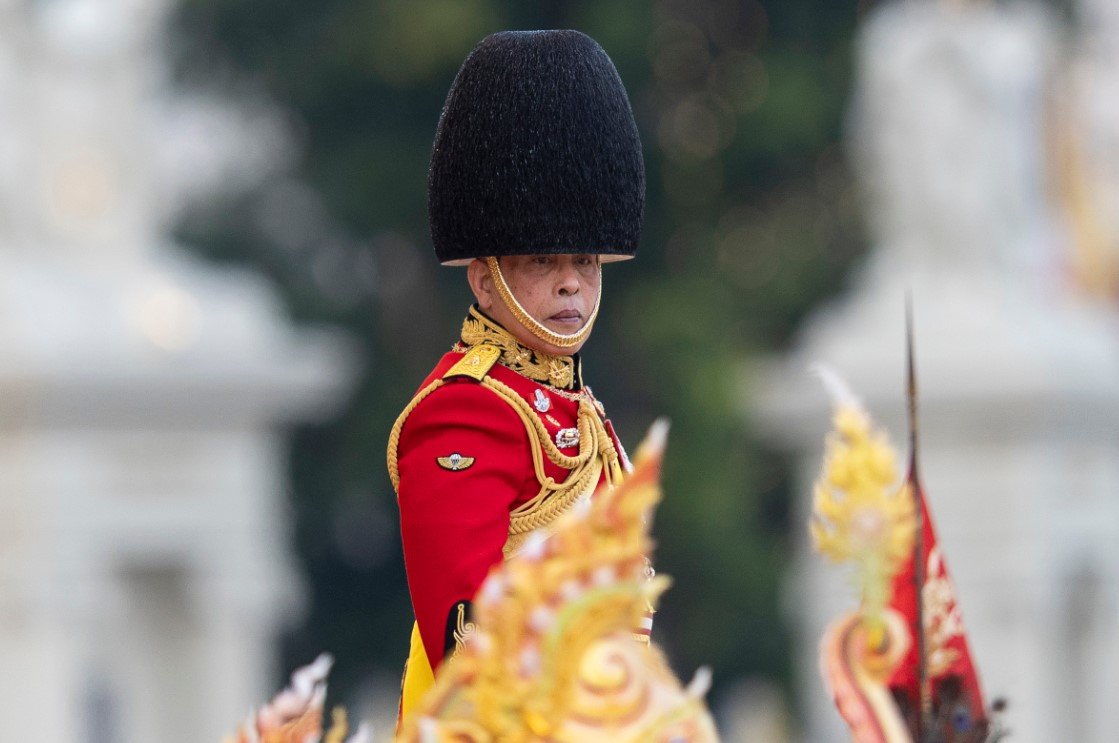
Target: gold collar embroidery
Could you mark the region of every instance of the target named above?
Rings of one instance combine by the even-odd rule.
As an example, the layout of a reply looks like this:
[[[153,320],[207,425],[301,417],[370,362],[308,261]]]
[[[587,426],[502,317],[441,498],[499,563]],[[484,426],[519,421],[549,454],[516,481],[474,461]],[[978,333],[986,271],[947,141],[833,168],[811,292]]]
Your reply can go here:
[[[461,330],[461,343],[456,344],[456,350],[465,350],[480,344],[495,346],[501,350],[500,364],[532,380],[550,385],[561,390],[574,389],[579,378],[576,359],[571,356],[555,356],[525,347],[517,341],[513,335],[472,306]]]

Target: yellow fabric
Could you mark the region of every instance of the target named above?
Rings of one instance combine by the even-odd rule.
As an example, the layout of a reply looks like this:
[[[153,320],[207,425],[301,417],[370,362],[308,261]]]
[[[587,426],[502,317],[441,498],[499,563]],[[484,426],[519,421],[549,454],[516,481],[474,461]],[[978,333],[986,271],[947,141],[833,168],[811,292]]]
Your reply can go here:
[[[434,685],[434,675],[429,661],[423,646],[419,631],[418,624],[414,623],[411,635],[409,655],[402,685],[401,711],[398,726],[406,720],[411,711],[417,708],[424,695]]]

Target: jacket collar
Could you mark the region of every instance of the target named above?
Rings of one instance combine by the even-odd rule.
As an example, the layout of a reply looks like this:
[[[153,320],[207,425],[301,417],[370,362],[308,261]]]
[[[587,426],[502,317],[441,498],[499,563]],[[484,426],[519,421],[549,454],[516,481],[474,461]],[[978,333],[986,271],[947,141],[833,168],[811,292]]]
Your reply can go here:
[[[561,389],[576,391],[582,388],[581,364],[578,354],[569,355],[552,355],[524,346],[508,331],[474,305],[470,309],[462,327],[460,343],[456,344],[455,350],[464,351],[476,345],[490,345],[501,349],[501,354],[498,363],[534,381]]]

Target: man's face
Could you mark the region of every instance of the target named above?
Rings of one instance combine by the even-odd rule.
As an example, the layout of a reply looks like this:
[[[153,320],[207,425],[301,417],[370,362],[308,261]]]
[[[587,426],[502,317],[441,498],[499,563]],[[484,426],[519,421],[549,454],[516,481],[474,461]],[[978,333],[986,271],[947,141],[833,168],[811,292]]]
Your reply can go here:
[[[598,256],[593,254],[507,256],[500,259],[502,273],[513,295],[528,314],[550,331],[568,336],[581,330],[590,319],[599,293],[601,274]],[[514,335],[523,345],[555,355],[565,355],[578,351],[582,344],[569,348],[558,348],[535,337],[516,319],[498,295],[488,268],[483,261],[475,261],[470,267],[470,283],[480,307]]]

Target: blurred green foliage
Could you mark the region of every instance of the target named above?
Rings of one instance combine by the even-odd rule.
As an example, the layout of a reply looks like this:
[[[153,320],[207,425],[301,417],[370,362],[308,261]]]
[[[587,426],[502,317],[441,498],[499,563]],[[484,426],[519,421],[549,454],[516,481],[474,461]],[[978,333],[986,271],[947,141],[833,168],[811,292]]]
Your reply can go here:
[[[611,412],[622,438],[634,446],[653,417],[666,414],[674,421],[665,474],[667,497],[657,517],[658,569],[676,580],[658,615],[656,635],[685,674],[699,664],[712,664],[717,684],[747,674],[788,682],[788,636],[778,600],[791,528],[783,462],[751,436],[743,401],[747,359],[783,347],[809,308],[840,288],[846,269],[863,248],[856,197],[838,144],[850,79],[852,35],[866,0],[663,0],[654,3],[602,0],[523,3],[492,0],[192,0],[182,4],[176,20],[181,86],[263,92],[289,112],[300,155],[290,175],[230,202],[199,204],[180,225],[184,241],[212,259],[253,265],[279,284],[297,321],[338,322],[364,340],[367,366],[352,403],[335,422],[294,431],[291,451],[298,547],[312,590],[309,615],[285,642],[289,668],[326,648],[340,656],[332,688],[344,696],[371,670],[395,673],[404,658],[411,619],[384,452],[389,426],[431,366],[454,339],[470,297],[460,272],[437,266],[427,238],[425,195],[429,149],[444,96],[461,60],[484,34],[504,28],[578,27],[603,43],[627,83],[645,145],[648,175],[647,223],[639,260],[607,268],[604,315],[585,353],[586,377]]]

